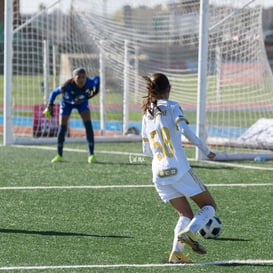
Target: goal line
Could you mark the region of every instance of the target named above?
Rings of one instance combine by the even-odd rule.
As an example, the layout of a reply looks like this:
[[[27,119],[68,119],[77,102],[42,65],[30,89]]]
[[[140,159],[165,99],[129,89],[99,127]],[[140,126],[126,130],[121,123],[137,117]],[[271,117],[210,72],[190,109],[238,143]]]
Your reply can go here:
[[[71,190],[76,189],[74,190],[81,189],[118,189],[139,188],[154,188],[154,187],[153,183],[148,185],[90,185],[68,186],[64,186],[66,185],[60,186],[14,186],[0,187],[0,191],[11,190],[24,190],[22,191],[29,190]],[[206,184],[207,187],[255,187],[264,186],[268,187],[269,186],[273,186],[273,183],[261,183],[249,184],[239,183],[237,184]]]
[[[46,266],[20,266],[0,267],[0,271],[7,271],[42,270],[50,270],[71,269],[84,269],[107,268],[143,268],[172,267],[176,267],[209,266],[241,266],[239,265],[246,266],[259,266],[266,265],[264,266],[273,265],[273,260],[254,260],[248,259],[250,260],[235,260],[219,261],[199,263],[185,264],[128,264],[120,264],[98,265],[68,265]]]

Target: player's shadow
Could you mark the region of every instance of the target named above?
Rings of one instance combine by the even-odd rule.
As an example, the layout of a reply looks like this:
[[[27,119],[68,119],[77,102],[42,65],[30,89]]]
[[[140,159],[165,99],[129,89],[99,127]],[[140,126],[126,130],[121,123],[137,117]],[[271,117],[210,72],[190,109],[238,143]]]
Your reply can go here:
[[[209,165],[203,166],[205,165],[200,165],[193,163],[190,162],[191,167],[194,169],[205,169],[220,170],[231,170],[235,168],[231,166],[212,165],[208,166]]]
[[[236,241],[234,242],[238,241],[239,243],[239,241],[244,242],[248,242],[253,240],[249,239],[235,238],[231,238],[225,237],[227,238],[221,237],[220,238],[212,239],[208,239],[208,240],[223,241]]]
[[[0,229],[0,233],[4,233],[23,234],[32,235],[51,236],[77,236],[84,237],[103,238],[110,238],[125,239],[130,238],[128,239],[134,238],[130,236],[116,235],[112,235],[108,234],[102,235],[97,234],[79,233],[69,232],[49,231],[45,231],[29,230],[9,229]]]
[[[272,268],[273,266],[272,261],[271,263],[267,263],[263,261],[232,261],[228,261],[226,262],[220,262],[212,264],[210,264],[214,266],[231,267],[240,267],[244,266],[245,267],[249,267],[253,268],[254,266],[257,267],[268,267]],[[270,272],[272,272],[271,270]]]

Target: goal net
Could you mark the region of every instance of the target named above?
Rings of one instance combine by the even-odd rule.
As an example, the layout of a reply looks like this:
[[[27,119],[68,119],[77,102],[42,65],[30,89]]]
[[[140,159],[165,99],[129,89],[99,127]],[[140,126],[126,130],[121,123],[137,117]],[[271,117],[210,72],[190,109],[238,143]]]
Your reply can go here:
[[[101,136],[112,140],[130,138],[131,133],[136,136],[141,130],[141,108],[142,98],[145,94],[145,87],[141,76],[158,72],[165,73],[170,79],[172,86],[170,99],[178,101],[190,123],[192,130],[196,132],[198,101],[198,69],[200,1],[186,0],[182,1],[168,0],[108,1],[58,0],[47,6],[37,13],[28,15],[20,12],[20,1],[14,1],[13,28],[12,87],[10,91],[12,95],[12,125],[5,130],[12,130],[12,143],[39,143],[56,141],[58,99],[56,103],[56,120],[47,121],[41,113],[51,90],[70,78],[73,69],[79,66],[86,68],[90,76],[101,75],[101,90],[100,95],[90,100],[91,114],[97,140]],[[270,159],[273,142],[273,80],[263,41],[262,20],[263,0],[223,1],[210,0],[208,12],[208,50],[206,76],[205,131],[202,137],[213,150],[223,152],[221,159],[251,159],[261,153]],[[72,112],[69,125],[69,140],[81,140],[85,134],[84,128],[77,112]]]

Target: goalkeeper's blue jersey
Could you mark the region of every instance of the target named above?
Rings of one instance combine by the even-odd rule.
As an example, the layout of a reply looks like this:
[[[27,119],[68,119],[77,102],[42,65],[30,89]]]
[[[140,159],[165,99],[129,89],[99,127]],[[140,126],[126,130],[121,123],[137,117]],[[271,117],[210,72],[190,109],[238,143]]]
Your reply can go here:
[[[90,93],[94,92],[92,91],[99,88],[99,78],[100,77],[96,76],[92,78],[87,78],[84,88],[80,88],[72,81],[63,87],[61,86],[58,87],[52,91],[49,97],[49,103],[54,103],[55,100],[58,95],[62,93],[62,89],[64,90],[63,95],[61,101],[62,102],[70,104],[77,105],[87,102],[90,97]]]

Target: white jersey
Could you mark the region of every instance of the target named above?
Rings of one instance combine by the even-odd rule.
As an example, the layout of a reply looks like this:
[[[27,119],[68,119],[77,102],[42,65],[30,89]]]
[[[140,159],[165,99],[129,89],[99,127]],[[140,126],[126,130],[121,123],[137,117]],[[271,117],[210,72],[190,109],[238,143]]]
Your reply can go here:
[[[210,152],[208,148],[190,129],[187,124],[187,121],[180,106],[177,102],[166,100],[157,100],[157,108],[152,116],[148,111],[144,114],[142,122],[142,135],[143,151],[144,153],[153,157],[152,167],[153,175],[153,182],[164,185],[173,183],[178,181],[185,173],[189,171],[190,167],[186,157],[184,149],[181,142],[181,134],[185,135],[191,142],[200,148],[202,152],[207,156]]]

